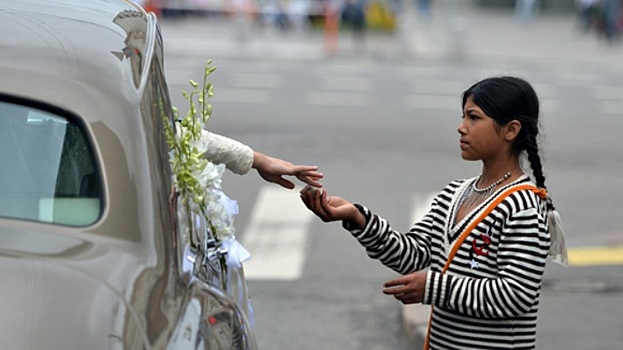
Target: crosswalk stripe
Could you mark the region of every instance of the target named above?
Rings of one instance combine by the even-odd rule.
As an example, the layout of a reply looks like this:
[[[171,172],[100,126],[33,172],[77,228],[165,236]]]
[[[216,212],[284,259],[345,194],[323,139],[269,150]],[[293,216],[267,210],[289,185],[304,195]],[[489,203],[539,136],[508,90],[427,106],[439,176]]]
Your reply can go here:
[[[596,99],[601,100],[623,100],[623,87],[619,86],[600,85],[592,87],[592,94]]]
[[[248,103],[266,103],[270,101],[272,97],[272,91],[265,89],[254,89],[232,88],[217,88],[215,92],[212,103],[225,102]]]
[[[358,107],[367,105],[368,101],[367,94],[350,92],[330,92],[319,91],[307,93],[307,101],[309,104],[316,105],[343,106],[350,107]]]
[[[599,108],[601,112],[605,114],[620,115],[623,110],[623,101],[617,101],[614,100],[610,101],[600,101],[599,104]]]
[[[251,215],[249,226],[242,238],[242,244],[252,255],[252,259],[245,263],[245,274],[248,280],[281,280],[288,281],[297,280],[301,275],[306,256],[306,246],[309,227],[313,214],[303,205],[297,192],[283,189],[273,185],[264,185],[261,189]]]
[[[233,84],[236,88],[267,89],[278,89],[284,86],[283,78],[281,75],[273,74],[248,74],[238,73],[233,76]]]
[[[467,87],[463,82],[456,80],[425,79],[419,78],[416,79],[414,84],[410,85],[410,90],[416,94],[424,94],[443,95],[450,96],[454,99],[456,103],[460,102],[460,93]]]
[[[320,88],[324,91],[333,91],[356,92],[368,92],[372,90],[373,85],[371,79],[367,78],[353,77],[333,77],[322,77],[320,81]]]
[[[435,95],[429,94],[413,95],[413,94],[405,97],[404,101],[404,105],[408,108],[428,109],[449,110],[454,110],[457,114],[461,111],[460,99],[455,95]]]
[[[439,192],[429,192],[423,195],[415,195],[412,208],[411,223],[412,224],[419,221],[427,214],[430,209],[433,200],[438,193]]]

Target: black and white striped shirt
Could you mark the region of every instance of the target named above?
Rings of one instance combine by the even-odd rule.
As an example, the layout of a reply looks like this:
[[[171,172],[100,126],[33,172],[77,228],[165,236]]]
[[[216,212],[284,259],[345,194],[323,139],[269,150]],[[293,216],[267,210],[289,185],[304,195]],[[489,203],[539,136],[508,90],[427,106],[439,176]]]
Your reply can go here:
[[[535,349],[537,317],[541,284],[550,244],[550,237],[547,226],[547,210],[545,201],[529,190],[522,190],[512,193],[481,221],[461,245],[445,275],[441,273],[453,244],[470,223],[504,190],[514,185],[530,183],[528,176],[523,176],[513,183],[503,187],[459,222],[455,224],[459,198],[466,187],[471,185],[477,178],[454,181],[444,188],[435,198],[427,215],[404,234],[393,230],[389,223],[362,206],[356,205],[368,220],[365,229],[350,229],[348,223],[343,224],[365,248],[371,258],[380,260],[383,264],[402,274],[406,274],[428,268],[423,304],[434,305],[431,324],[430,349]]]

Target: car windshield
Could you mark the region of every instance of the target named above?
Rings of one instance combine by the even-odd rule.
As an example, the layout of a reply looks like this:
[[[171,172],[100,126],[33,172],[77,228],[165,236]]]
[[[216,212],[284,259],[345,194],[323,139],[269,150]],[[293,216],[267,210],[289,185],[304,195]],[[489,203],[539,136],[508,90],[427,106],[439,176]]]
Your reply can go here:
[[[35,108],[0,101],[0,163],[2,167],[0,174],[0,216],[4,217],[53,223],[74,226],[85,226],[93,223],[99,218],[101,203],[99,178],[90,147],[80,127],[66,118]]]

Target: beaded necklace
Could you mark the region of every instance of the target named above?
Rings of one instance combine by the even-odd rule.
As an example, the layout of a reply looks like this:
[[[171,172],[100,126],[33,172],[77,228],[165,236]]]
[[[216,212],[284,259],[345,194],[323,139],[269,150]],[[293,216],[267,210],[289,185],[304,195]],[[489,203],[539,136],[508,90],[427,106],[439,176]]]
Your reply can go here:
[[[479,189],[476,187],[476,183],[481,179],[482,173],[473,181],[471,185],[466,188],[463,194],[459,203],[459,208],[464,205],[467,207],[471,207],[476,205],[482,202],[492,195],[496,187],[510,177],[512,173],[508,172],[504,174],[504,176],[485,188]]]

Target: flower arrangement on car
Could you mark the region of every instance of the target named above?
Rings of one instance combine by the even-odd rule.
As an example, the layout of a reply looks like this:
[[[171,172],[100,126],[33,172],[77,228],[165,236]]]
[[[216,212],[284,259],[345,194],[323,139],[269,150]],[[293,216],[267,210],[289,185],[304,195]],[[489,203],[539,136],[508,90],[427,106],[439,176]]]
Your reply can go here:
[[[209,59],[204,68],[204,74],[202,83],[189,80],[192,89],[190,93],[184,91],[183,96],[190,106],[184,118],[180,118],[178,109],[174,107],[175,128],[165,121],[165,136],[170,149],[170,159],[173,175],[173,182],[179,195],[177,209],[179,229],[183,236],[185,246],[194,252],[186,252],[184,258],[190,260],[193,265],[189,268],[195,275],[217,286],[237,299],[252,323],[252,311],[247,293],[242,263],[250,258],[250,255],[235,238],[234,218],[238,213],[237,203],[229,198],[222,190],[221,183],[225,168],[225,164],[215,164],[206,158],[207,144],[201,140],[201,136],[212,113],[212,106],[208,101],[214,94],[214,88],[208,77],[216,70]]]

